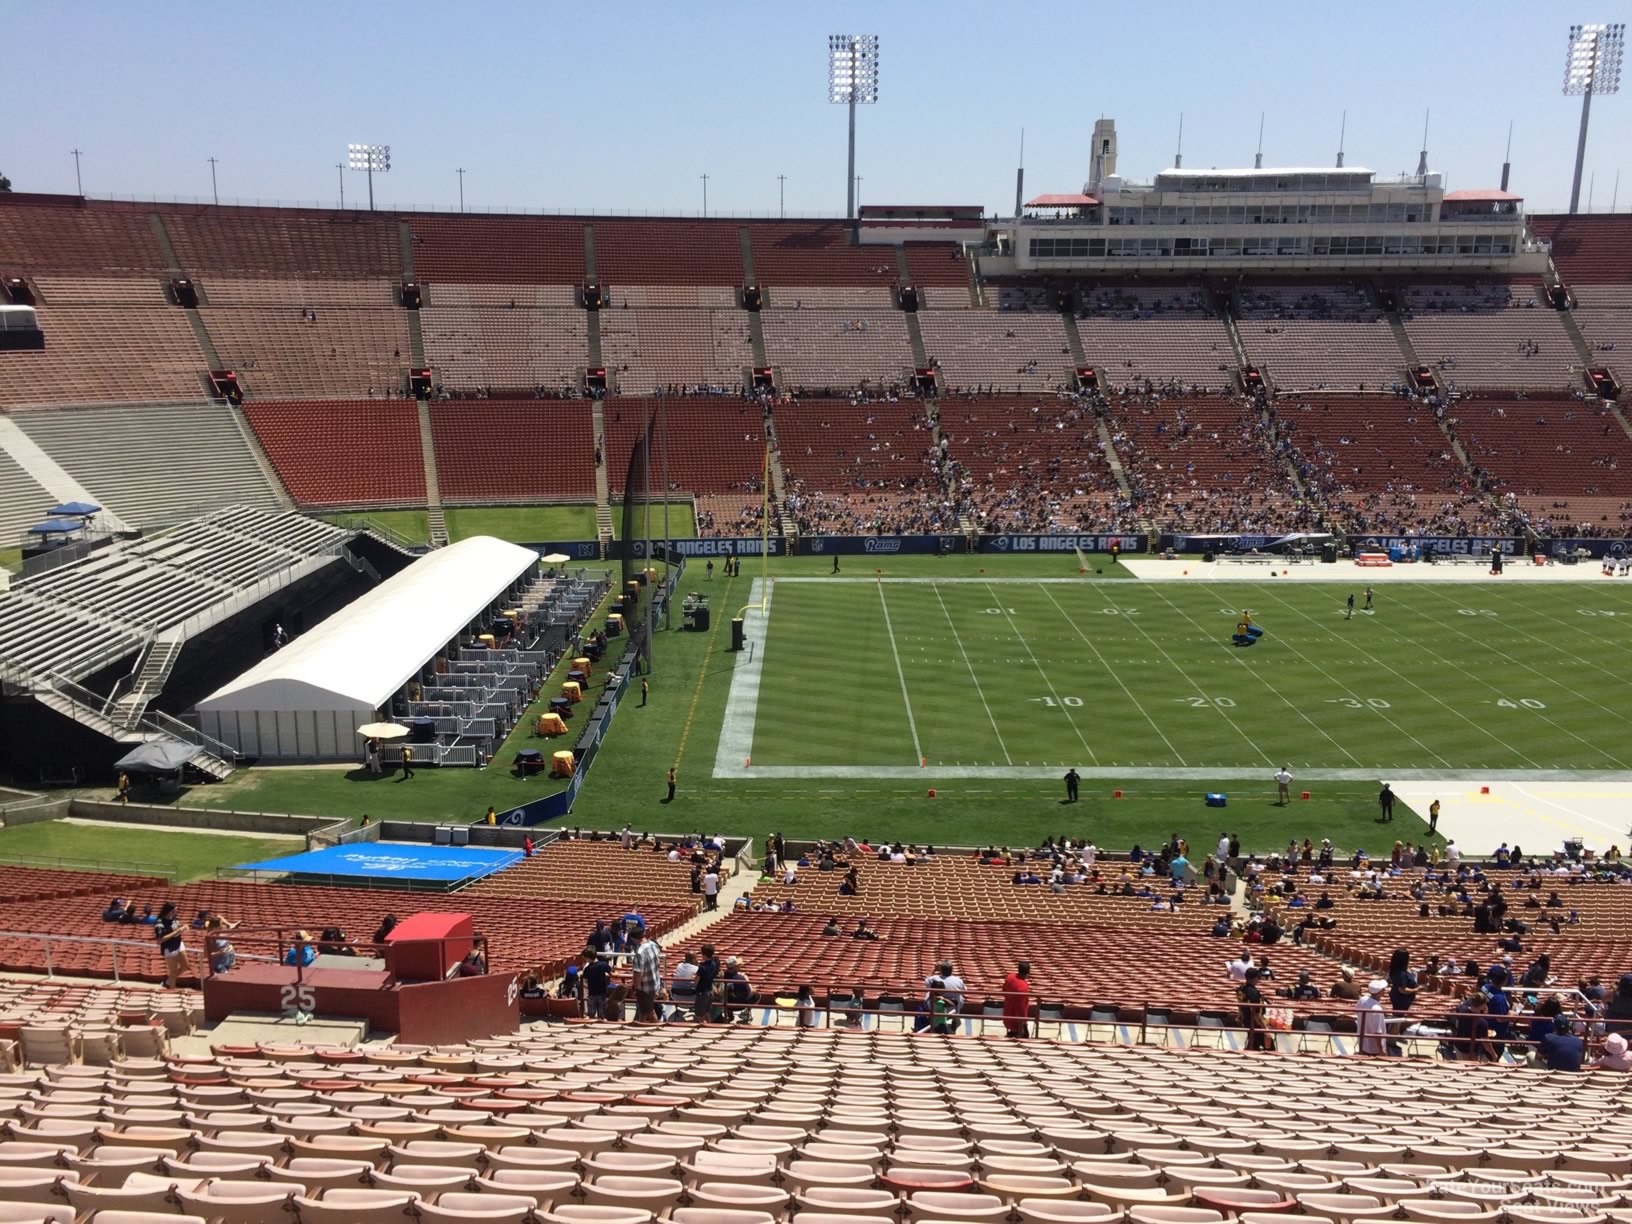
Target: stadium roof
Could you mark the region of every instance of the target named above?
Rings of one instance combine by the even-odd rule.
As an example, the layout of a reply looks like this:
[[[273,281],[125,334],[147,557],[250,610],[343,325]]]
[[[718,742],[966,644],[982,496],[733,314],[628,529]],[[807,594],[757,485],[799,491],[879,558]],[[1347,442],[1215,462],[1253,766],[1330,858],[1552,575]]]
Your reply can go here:
[[[1026,202],[1025,207],[1032,208],[1079,207],[1091,206],[1100,203],[1097,198],[1085,194],[1075,193],[1047,193],[1041,194]]]
[[[1365,168],[1353,166],[1340,167],[1325,166],[1319,167],[1231,168],[1211,168],[1179,167],[1163,169],[1157,172],[1159,177],[1184,177],[1205,178],[1228,177],[1265,178],[1289,175],[1314,175],[1369,176],[1374,172]]]
[[[489,537],[474,537],[430,553],[201,701],[199,710],[281,711],[378,709],[539,558],[534,551]]]
[[[1449,192],[1443,198],[1443,202],[1474,201],[1488,201],[1519,202],[1524,198],[1517,194],[1498,189],[1487,188],[1485,189],[1472,189]]]

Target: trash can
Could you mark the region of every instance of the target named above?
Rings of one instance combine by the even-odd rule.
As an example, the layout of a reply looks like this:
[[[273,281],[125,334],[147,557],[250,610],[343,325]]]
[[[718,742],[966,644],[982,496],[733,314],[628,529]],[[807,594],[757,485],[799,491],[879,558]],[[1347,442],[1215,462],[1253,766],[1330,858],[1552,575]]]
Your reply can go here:
[[[737,617],[732,619],[731,628],[731,651],[740,653],[745,647],[745,627],[743,618]]]
[[[468,846],[470,838],[470,829],[465,826],[455,826],[450,829],[451,835],[450,844],[454,846]]]
[[[1327,541],[1322,544],[1321,551],[1321,559],[1324,564],[1336,564],[1338,557],[1338,551],[1336,541]]]

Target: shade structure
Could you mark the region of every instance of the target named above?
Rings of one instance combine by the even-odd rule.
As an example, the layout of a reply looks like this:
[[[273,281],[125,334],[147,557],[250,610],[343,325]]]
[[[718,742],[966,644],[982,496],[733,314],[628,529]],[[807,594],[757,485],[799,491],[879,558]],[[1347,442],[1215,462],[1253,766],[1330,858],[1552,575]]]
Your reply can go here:
[[[357,734],[368,738],[381,739],[391,739],[400,738],[409,734],[409,729],[401,724],[390,722],[375,722],[362,725],[356,728]]]
[[[54,516],[88,517],[101,512],[102,507],[91,503],[75,501],[61,504],[50,509],[47,513]]]
[[[137,773],[168,773],[180,769],[200,751],[197,747],[179,741],[169,740],[157,740],[142,744],[116,761],[115,767],[126,772]]]
[[[426,555],[202,700],[197,707],[202,729],[247,754],[267,759],[343,760],[355,758],[358,729],[379,720],[377,714],[453,640],[509,592],[516,580],[537,566],[535,551],[489,537],[473,537]]]
[[[568,556],[557,552],[546,555],[542,557],[542,561],[546,564],[554,565],[567,563],[572,559]]]

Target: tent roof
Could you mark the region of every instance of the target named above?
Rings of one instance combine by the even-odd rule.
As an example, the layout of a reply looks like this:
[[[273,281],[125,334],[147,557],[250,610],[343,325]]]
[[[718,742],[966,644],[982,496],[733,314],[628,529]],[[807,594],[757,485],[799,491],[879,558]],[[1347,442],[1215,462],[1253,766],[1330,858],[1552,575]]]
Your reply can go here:
[[[143,744],[119,759],[115,764],[116,768],[128,771],[143,772],[170,772],[181,768],[199,751],[196,747],[179,741],[169,740],[155,740]]]
[[[1080,207],[1090,206],[1100,202],[1094,197],[1079,193],[1045,193],[1037,196],[1025,203],[1025,207],[1032,208]]]
[[[66,534],[82,530],[85,524],[77,520],[58,518],[48,520],[32,526],[27,529],[27,534],[40,535]]]
[[[539,558],[535,551],[489,537],[474,537],[428,554],[198,703],[201,710],[377,710]]]
[[[102,507],[86,502],[72,501],[53,507],[48,513],[53,516],[90,516],[101,512]]]
[[[1445,202],[1475,201],[1482,202],[1519,202],[1523,200],[1523,196],[1503,190],[1491,188],[1467,189],[1449,192],[1443,198]]]

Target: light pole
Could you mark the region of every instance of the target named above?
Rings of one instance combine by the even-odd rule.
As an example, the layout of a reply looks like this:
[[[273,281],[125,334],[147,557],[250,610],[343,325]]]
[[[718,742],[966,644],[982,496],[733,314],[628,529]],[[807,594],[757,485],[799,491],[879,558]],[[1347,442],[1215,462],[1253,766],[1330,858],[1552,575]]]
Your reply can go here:
[[[1618,93],[1625,27],[1623,23],[1571,25],[1569,34],[1563,90],[1566,96],[1581,94],[1583,101],[1570,204],[1570,213],[1578,211],[1580,190],[1588,132],[1591,98],[1595,94]]]
[[[213,155],[207,159],[211,167],[212,185],[212,196],[214,204],[218,206],[219,202],[217,183],[216,166],[219,160]]]
[[[779,218],[785,218],[785,186],[786,174],[779,174],[777,177],[779,184]]]
[[[702,215],[705,219],[708,214],[708,182],[710,177],[706,172],[699,176],[702,182],[703,202]]]
[[[374,210],[374,198],[372,180],[374,172],[387,173],[391,167],[391,151],[389,145],[351,144],[348,147],[348,159],[350,168],[354,171],[366,171],[368,178],[369,210]]]
[[[339,173],[340,204],[340,208],[343,212],[344,206],[344,183],[345,163],[336,163],[335,167]]]
[[[82,151],[76,147],[70,151],[75,161],[76,181],[76,194],[83,196],[80,161]]]
[[[465,209],[464,204],[463,181],[464,167],[455,169],[459,179],[459,192],[460,212],[463,213]]]
[[[855,194],[855,140],[856,108],[857,104],[875,104],[878,99],[879,67],[879,37],[875,35],[837,35],[829,37],[830,66],[829,83],[829,100],[831,104],[845,105],[848,109],[847,218],[853,221],[856,215]]]

